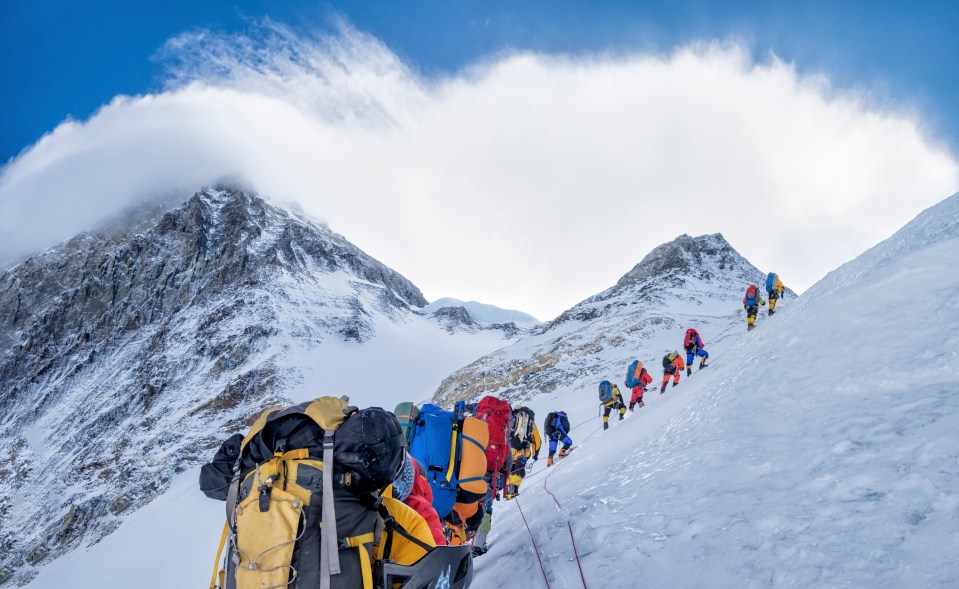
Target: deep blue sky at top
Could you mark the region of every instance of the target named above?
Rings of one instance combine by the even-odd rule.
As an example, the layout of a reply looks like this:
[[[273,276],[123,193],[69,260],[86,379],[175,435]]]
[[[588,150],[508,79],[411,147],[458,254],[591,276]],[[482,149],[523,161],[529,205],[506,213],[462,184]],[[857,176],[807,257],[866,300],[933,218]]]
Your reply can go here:
[[[666,51],[690,41],[702,39],[742,39],[761,60],[770,52],[796,64],[802,73],[825,72],[836,86],[868,88],[880,101],[914,107],[929,122],[931,132],[959,154],[959,115],[954,108],[959,91],[959,3],[948,0],[730,0],[675,0],[655,2],[636,0],[417,0],[289,1],[265,0],[84,0],[0,0],[0,166],[69,116],[83,120],[116,95],[144,93],[161,89],[161,65],[151,58],[167,39],[184,31],[204,28],[222,32],[243,32],[264,16],[304,31],[332,29],[333,15],[343,16],[358,29],[373,34],[424,75],[450,72],[505,49],[557,52],[653,50]]]

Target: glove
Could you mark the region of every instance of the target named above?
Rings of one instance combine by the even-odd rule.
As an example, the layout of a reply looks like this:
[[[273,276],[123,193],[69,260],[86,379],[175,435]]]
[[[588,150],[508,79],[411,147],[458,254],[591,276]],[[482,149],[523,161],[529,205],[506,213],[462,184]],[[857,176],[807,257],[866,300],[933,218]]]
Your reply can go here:
[[[744,310],[747,310],[748,312],[748,305],[744,304],[743,306]]]

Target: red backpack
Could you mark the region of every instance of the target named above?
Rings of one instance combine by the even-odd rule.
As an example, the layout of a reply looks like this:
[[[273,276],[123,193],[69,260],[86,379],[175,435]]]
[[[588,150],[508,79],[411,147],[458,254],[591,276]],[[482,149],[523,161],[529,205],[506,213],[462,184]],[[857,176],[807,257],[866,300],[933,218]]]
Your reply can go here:
[[[694,328],[689,328],[687,331],[685,336],[684,347],[687,348],[694,344],[694,337],[698,336],[698,332]]]
[[[497,474],[504,465],[510,452],[509,437],[511,418],[511,407],[507,401],[490,396],[486,396],[478,403],[474,413],[475,417],[487,423],[489,434],[489,442],[486,449],[487,465],[488,472],[492,473],[492,492],[495,497],[498,490],[498,478]]]

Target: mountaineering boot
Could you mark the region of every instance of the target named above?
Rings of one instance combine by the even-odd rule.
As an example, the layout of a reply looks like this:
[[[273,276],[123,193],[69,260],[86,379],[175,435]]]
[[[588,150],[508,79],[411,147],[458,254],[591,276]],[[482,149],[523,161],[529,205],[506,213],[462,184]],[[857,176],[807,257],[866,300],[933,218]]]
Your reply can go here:
[[[768,311],[768,316],[770,316],[774,314],[775,312],[773,308],[769,308]]]
[[[620,412],[619,416],[619,420],[622,421],[624,418],[624,412]]]
[[[747,331],[750,331],[754,329],[755,327],[756,326],[752,323],[749,323],[747,326]]]
[[[692,371],[691,365],[687,365],[687,374],[688,378],[690,375],[691,377]]]
[[[563,457],[567,456],[569,452],[569,448],[563,447],[565,448],[561,448],[558,452],[559,457]]]
[[[551,467],[553,465],[554,461],[553,457],[551,456],[549,456],[547,460],[547,467]]]
[[[704,368],[709,366],[705,363],[705,360],[702,360],[699,366],[700,371],[703,367]]]
[[[641,399],[638,403],[638,407],[641,408],[645,406],[645,404]]]
[[[609,426],[608,425],[608,421],[606,420],[604,420],[603,424],[603,428],[604,430],[608,430]]]
[[[488,547],[485,545],[481,546],[474,546],[471,551],[473,557],[477,557],[483,555],[488,551]]]
[[[674,387],[678,385],[678,382],[674,381],[672,384],[673,388]]]

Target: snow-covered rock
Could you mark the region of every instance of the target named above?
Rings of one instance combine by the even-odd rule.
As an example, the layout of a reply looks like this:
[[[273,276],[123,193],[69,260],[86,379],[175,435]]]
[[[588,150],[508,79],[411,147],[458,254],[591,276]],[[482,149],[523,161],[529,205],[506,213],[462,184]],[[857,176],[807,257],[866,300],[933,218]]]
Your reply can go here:
[[[521,311],[505,309],[492,305],[472,301],[466,302],[450,297],[445,297],[432,302],[424,307],[421,312],[428,314],[434,314],[448,308],[463,308],[474,322],[485,325],[502,325],[512,323],[521,328],[529,328],[534,327],[542,323],[533,316]]]
[[[488,394],[499,395],[514,401],[523,401],[564,388],[580,388],[593,397],[597,382],[606,379],[623,384],[626,368],[633,359],[640,358],[652,375],[661,369],[661,357],[670,351],[682,351],[684,333],[687,327],[697,327],[708,346],[745,324],[740,301],[746,286],[761,280],[764,275],[743,257],[719,234],[694,237],[684,235],[656,248],[610,288],[579,303],[549,323],[511,345],[482,358],[450,375],[435,393],[433,400],[441,404]]]
[[[36,567],[77,546],[95,543],[115,529],[125,517],[167,489],[172,477],[205,460],[225,436],[239,430],[263,408],[325,394],[350,394],[358,404],[393,406],[397,399],[424,399],[450,370],[510,342],[502,330],[452,333],[413,311],[427,304],[417,287],[331,231],[252,194],[230,188],[202,190],[181,206],[158,214],[137,213],[98,231],[86,233],[0,273],[0,579],[27,580]]]

